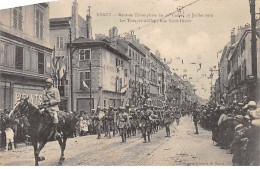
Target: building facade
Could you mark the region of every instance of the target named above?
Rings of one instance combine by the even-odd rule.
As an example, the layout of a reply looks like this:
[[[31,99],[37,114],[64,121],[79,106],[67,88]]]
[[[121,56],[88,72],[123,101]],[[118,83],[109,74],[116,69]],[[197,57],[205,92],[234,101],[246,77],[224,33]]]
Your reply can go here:
[[[15,103],[22,97],[28,97],[31,102],[35,104],[40,104],[42,101],[42,95],[44,88],[46,78],[51,77],[52,53],[49,42],[49,5],[46,3],[32,5],[19,7],[8,9],[0,10],[0,83],[1,81],[0,92],[1,97],[0,104],[0,109],[12,109]]]

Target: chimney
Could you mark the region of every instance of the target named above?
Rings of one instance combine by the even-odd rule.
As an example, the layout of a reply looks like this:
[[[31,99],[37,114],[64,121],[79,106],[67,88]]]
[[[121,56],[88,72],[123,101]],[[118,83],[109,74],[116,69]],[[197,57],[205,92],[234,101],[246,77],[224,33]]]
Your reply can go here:
[[[92,7],[88,6],[88,12],[86,18],[86,25],[87,35],[87,39],[93,39],[92,36],[92,31],[91,20],[92,18],[90,12],[90,8]]]
[[[236,41],[235,29],[234,27],[232,31],[231,29],[231,37],[230,35],[231,41],[231,45],[233,45]]]
[[[74,0],[72,8],[72,16],[71,14],[72,20],[71,27],[72,31],[74,34],[74,39],[78,38],[79,37],[79,33],[78,18],[78,5],[77,0]]]
[[[117,39],[118,37],[118,31],[117,27],[112,27],[109,31],[109,38],[112,39]]]

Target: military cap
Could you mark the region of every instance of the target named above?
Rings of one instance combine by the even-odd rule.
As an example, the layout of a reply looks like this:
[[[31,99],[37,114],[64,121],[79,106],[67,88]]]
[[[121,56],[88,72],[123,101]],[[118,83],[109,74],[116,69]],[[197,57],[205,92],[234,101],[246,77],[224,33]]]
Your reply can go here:
[[[49,83],[53,84],[53,80],[49,78],[48,79],[47,78],[45,82],[47,83]]]

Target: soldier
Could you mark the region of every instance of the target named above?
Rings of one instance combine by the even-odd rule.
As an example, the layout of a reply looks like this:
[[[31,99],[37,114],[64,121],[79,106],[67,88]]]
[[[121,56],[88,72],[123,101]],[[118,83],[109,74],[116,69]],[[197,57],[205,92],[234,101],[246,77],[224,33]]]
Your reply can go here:
[[[122,143],[126,143],[126,135],[127,123],[129,122],[128,119],[128,115],[125,111],[125,108],[124,107],[120,107],[119,112],[119,130],[120,130],[119,132],[122,139]]]
[[[199,120],[200,116],[199,118],[200,110],[198,109],[196,109],[193,113],[192,117],[195,127],[196,132],[193,134],[199,134],[198,129],[198,125],[197,127]]]
[[[58,113],[59,109],[58,105],[60,102],[60,94],[58,89],[54,87],[53,88],[53,83],[52,79],[48,78],[46,81],[45,86],[45,90],[43,92],[43,105],[47,106],[48,108],[44,109],[51,115],[53,119],[54,131],[55,135],[54,136],[55,139],[59,138],[61,136],[57,129],[58,123]]]
[[[170,137],[170,125],[172,121],[171,119],[172,117],[171,116],[171,112],[167,106],[165,106],[165,111],[164,120],[164,124],[166,128],[166,136],[164,137]]]
[[[143,111],[141,113],[141,127],[142,135],[144,139],[144,140],[143,144],[144,143],[148,142],[146,141],[146,136],[148,136],[148,141],[149,143],[150,141],[150,136],[152,128],[150,127],[152,127],[151,124],[151,120],[152,120],[150,116],[152,113],[148,106],[145,104],[144,103]]]
[[[103,125],[102,120],[104,113],[103,111],[102,113],[100,106],[98,106],[96,110],[96,112],[93,119],[94,121],[94,125],[98,136],[97,139],[101,139],[101,129]]]

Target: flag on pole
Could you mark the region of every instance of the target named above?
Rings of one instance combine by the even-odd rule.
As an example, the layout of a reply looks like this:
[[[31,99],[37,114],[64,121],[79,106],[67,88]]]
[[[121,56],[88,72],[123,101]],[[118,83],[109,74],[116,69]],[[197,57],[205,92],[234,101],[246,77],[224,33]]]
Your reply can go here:
[[[122,93],[126,92],[127,88],[127,84],[125,85],[121,88],[121,93]]]
[[[90,89],[89,88],[84,80],[82,80],[82,81],[84,88]]]
[[[62,57],[59,61],[59,71],[58,69],[59,75],[59,79],[62,79],[65,73],[66,69],[66,67],[64,61],[64,57]]]

